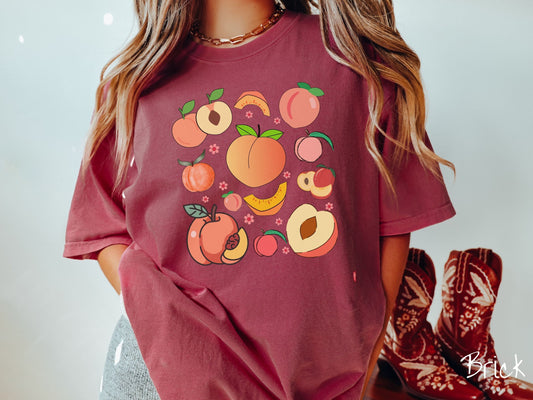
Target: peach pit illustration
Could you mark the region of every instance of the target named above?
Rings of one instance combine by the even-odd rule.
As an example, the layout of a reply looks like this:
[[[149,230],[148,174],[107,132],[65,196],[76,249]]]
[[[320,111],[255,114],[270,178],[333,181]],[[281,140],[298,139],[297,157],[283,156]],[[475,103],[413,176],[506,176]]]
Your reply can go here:
[[[284,92],[280,100],[279,107],[280,113],[284,121],[293,128],[298,128],[307,126],[313,122],[319,114],[320,108],[320,103],[318,97],[323,96],[324,92],[318,88],[313,88],[308,84],[304,82],[299,82],[297,88],[292,88]]]
[[[259,125],[257,133],[252,127],[246,125],[235,125],[240,136],[232,142],[227,151],[226,160],[229,169],[235,178],[244,184],[250,187],[258,187],[266,184],[274,180],[284,170],[286,159],[286,154],[281,144],[277,141],[284,133],[275,129],[267,130],[261,133]]]
[[[212,207],[211,212],[208,212],[206,208],[199,204],[188,204],[183,206],[187,214],[194,218],[188,230],[187,237],[187,248],[192,258],[198,263],[204,265],[208,265],[212,263],[219,264],[234,264],[241,260],[246,253],[248,246],[248,238],[246,232],[243,228],[239,228],[235,219],[228,214],[217,212],[215,203]]]

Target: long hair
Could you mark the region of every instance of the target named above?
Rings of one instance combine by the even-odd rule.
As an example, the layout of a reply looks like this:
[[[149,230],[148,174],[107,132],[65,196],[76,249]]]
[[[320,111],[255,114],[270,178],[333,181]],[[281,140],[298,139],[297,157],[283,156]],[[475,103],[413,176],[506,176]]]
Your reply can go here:
[[[396,145],[393,154],[393,166],[398,165],[405,157],[407,153],[414,152],[423,166],[440,179],[439,163],[448,166],[455,172],[454,164],[435,154],[425,143],[425,120],[426,116],[425,99],[420,73],[420,61],[417,55],[405,42],[396,28],[392,0],[280,0],[288,10],[310,14],[314,6],[319,12],[323,44],[332,58],[360,74],[367,81],[369,117],[365,129],[365,144],[379,171],[390,189],[395,193],[392,175],[380,152],[379,140],[388,135],[379,124],[384,104],[384,93],[381,79],[393,82],[396,89],[394,106],[398,116],[397,127],[397,138],[388,138]],[[152,77],[163,67],[173,51],[180,49],[186,41],[191,27],[200,10],[200,0],[135,0],[135,9],[139,26],[137,34],[125,47],[103,67],[96,93],[95,110],[91,124],[83,158],[83,171],[106,136],[111,133],[115,134],[114,158],[117,173],[113,188],[113,194],[119,188],[125,177],[132,148],[133,128],[138,100],[143,90]],[[364,42],[370,43],[378,57],[371,57]]]

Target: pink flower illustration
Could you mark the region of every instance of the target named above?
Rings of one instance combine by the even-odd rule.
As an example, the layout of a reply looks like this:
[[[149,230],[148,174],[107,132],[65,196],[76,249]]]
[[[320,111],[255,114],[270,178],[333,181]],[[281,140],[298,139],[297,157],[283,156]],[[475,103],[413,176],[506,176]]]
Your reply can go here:
[[[253,223],[254,221],[254,216],[252,214],[248,214],[244,216],[244,222],[249,225]]]
[[[247,119],[248,117],[249,119],[253,117],[253,113],[251,111],[247,111],[245,115]]]
[[[217,144],[211,144],[209,147],[209,152],[214,155],[218,153],[220,148]]]
[[[228,184],[224,181],[221,181],[219,184],[219,189],[222,190],[226,190],[228,188]]]
[[[283,255],[284,254],[288,254],[289,252],[289,247],[285,246],[282,248]]]
[[[289,171],[285,171],[283,172],[283,176],[285,179],[289,179],[291,177],[291,173]]]
[[[325,204],[325,209],[329,211],[330,211],[334,208],[332,203],[330,202],[329,202]]]
[[[278,225],[282,225],[283,221],[281,218],[276,218],[276,219],[275,221],[276,225],[280,226]]]
[[[273,124],[280,124],[281,120],[279,117],[275,117],[273,122],[275,123]]]
[[[209,201],[209,197],[206,195],[205,194],[202,198],[202,200],[205,204],[206,203]]]

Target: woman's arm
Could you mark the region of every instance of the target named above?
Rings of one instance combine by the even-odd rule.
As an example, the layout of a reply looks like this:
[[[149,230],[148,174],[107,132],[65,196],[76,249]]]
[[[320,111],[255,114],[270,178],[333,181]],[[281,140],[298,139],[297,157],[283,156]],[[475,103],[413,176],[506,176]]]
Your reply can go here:
[[[119,295],[121,291],[120,281],[118,273],[118,268],[120,259],[123,253],[128,246],[121,244],[115,244],[104,248],[100,251],[98,255],[97,260],[104,274],[115,290]]]
[[[383,345],[387,324],[393,309],[406,264],[409,250],[410,233],[401,235],[381,237],[380,244],[381,268],[382,282],[386,298],[386,311],[384,323],[381,333],[376,343],[371,356],[368,367],[368,371],[363,390],[363,397],[366,390],[367,385],[374,368]]]

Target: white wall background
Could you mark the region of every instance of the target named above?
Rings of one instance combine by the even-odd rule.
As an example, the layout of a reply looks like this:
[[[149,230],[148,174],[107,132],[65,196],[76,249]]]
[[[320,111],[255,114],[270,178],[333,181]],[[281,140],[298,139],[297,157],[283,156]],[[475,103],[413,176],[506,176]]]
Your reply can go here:
[[[0,240],[0,397],[7,399],[96,399],[108,343],[120,311],[118,298],[94,261],[72,261],[61,258],[66,220],[93,104],[100,68],[125,42],[134,28],[132,1],[104,0],[77,2],[62,0],[21,2],[2,0],[0,87]],[[413,234],[412,245],[426,250],[436,263],[439,285],[430,317],[434,323],[438,314],[443,265],[452,249],[489,247],[503,257],[503,278],[491,328],[500,360],[511,364],[517,353],[527,380],[533,380],[533,332],[531,286],[533,282],[533,259],[530,255],[533,217],[532,205],[533,189],[531,158],[533,147],[531,120],[533,113],[533,45],[533,2],[526,0],[395,0],[398,29],[420,57],[428,104],[428,131],[437,152],[457,164],[457,181],[445,170],[448,187],[458,215],[451,220]],[[111,25],[104,25],[104,13],[111,13],[115,19]]]

